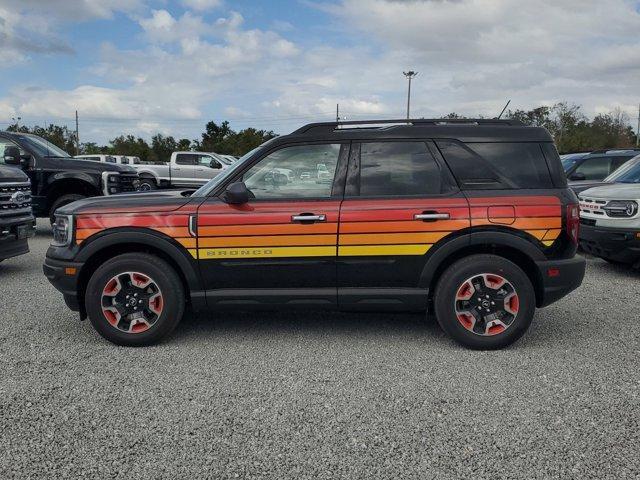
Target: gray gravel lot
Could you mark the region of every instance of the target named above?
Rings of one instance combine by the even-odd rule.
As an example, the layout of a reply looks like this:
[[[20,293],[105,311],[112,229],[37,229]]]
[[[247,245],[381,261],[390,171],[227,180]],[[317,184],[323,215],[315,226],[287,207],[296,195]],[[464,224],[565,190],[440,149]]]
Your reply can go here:
[[[186,318],[166,344],[143,349],[120,348],[103,341],[86,322],[80,323],[40,271],[49,238],[43,222],[28,255],[0,264],[0,304],[0,478],[58,478],[83,476],[97,478],[527,478],[640,478],[640,327],[638,321],[640,274],[590,258],[586,280],[579,291],[538,313],[528,334],[511,348],[493,353],[463,350],[447,338],[434,321],[425,321],[421,315],[310,313],[233,313],[211,318]]]

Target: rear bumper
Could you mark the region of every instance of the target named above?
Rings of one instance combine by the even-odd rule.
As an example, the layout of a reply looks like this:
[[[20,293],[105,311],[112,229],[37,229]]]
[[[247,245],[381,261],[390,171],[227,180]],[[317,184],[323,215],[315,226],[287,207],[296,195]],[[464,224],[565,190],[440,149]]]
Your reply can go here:
[[[79,263],[53,259],[54,258],[46,257],[43,267],[43,271],[46,277],[55,288],[63,294],[65,302],[70,309],[76,311],[80,310],[78,295],[78,276],[83,264]],[[75,269],[73,275],[70,269]]]
[[[541,290],[538,294],[538,298],[537,307],[543,307],[549,305],[562,298],[580,286],[583,280],[585,274],[586,262],[584,258],[580,256],[576,256],[570,259],[536,262],[541,280]]]
[[[619,262],[632,264],[640,261],[640,237],[637,236],[640,231],[639,229],[623,229],[593,226],[582,224],[580,228],[580,246],[586,252],[595,256]]]

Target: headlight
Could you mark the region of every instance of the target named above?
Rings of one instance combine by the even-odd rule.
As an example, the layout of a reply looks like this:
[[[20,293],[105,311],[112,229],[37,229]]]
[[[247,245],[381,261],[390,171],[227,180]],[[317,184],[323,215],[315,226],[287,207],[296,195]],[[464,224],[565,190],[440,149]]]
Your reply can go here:
[[[117,183],[119,179],[119,176],[117,175],[113,175],[113,174],[108,176],[108,181],[111,183]]]
[[[56,215],[54,223],[52,227],[53,238],[51,244],[52,246],[61,247],[70,245],[73,235],[73,216],[69,215]]]
[[[638,212],[638,203],[634,201],[630,200],[614,200],[607,203],[607,205],[603,208],[606,212],[609,217],[626,218],[634,217]]]

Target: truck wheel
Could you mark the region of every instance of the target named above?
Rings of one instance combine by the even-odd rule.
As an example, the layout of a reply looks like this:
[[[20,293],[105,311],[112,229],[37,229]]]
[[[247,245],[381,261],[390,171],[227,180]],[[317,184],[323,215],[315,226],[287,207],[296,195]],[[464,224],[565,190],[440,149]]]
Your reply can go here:
[[[438,282],[435,293],[434,304],[437,321],[446,333],[459,343],[472,349],[495,349],[508,346],[522,336],[531,324],[535,310],[535,293],[531,282],[525,273],[514,263],[502,257],[488,254],[470,256],[457,261],[445,271]]]
[[[138,189],[138,191],[149,191],[157,189],[157,185],[154,179],[148,177],[144,177],[140,179],[140,183]]]
[[[128,253],[109,259],[94,272],[88,283],[85,298],[85,306],[91,323],[101,336],[117,345],[130,346],[144,346],[156,343],[172,332],[183,316],[185,305],[185,296],[182,284],[175,270],[165,261],[153,255],[141,253]]]
[[[51,224],[53,224],[55,220],[55,211],[59,208],[63,206],[71,203],[75,201],[87,198],[85,195],[77,194],[67,194],[69,195],[64,195],[56,199],[53,203],[49,211],[49,216]]]

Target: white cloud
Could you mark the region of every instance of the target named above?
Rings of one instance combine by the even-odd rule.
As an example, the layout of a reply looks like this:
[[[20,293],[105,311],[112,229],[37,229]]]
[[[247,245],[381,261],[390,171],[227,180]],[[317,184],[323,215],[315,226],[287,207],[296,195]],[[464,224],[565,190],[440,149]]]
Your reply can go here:
[[[211,10],[219,7],[223,4],[222,0],[182,0],[182,4],[186,7],[192,9],[196,11],[202,11]]]

